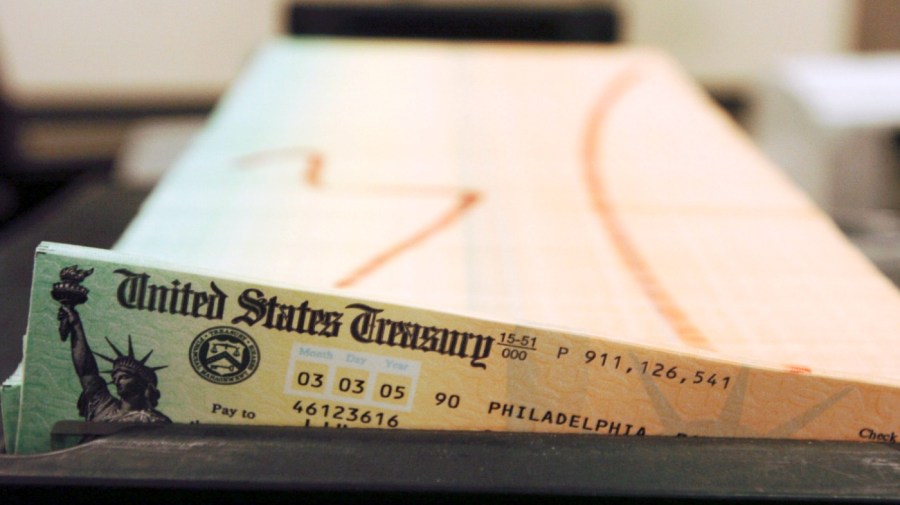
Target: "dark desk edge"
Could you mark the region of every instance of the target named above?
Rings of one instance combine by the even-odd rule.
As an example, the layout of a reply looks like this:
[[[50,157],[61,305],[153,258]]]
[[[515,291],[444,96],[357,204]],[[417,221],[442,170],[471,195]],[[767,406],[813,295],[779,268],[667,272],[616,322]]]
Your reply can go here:
[[[502,497],[596,497],[723,500],[876,501],[900,500],[900,447],[883,444],[771,440],[638,437],[473,432],[303,428],[206,425],[141,425],[62,451],[30,456],[0,456],[0,485],[22,491],[87,487],[126,490],[235,493],[336,493],[341,496],[406,494],[450,497],[472,495]]]

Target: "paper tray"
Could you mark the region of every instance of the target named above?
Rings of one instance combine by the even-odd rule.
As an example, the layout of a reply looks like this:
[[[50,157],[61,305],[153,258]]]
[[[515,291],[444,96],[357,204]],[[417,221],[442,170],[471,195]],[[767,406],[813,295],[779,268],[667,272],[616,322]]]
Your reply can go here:
[[[37,497],[78,497],[92,503],[119,500],[131,495],[145,501],[252,502],[259,498],[309,497],[335,502],[472,501],[542,502],[548,498],[636,500],[793,500],[809,502],[892,500],[900,499],[900,453],[895,446],[873,443],[846,443],[740,439],[634,438],[508,433],[276,428],[251,426],[184,425],[148,426],[135,426],[70,449],[41,455],[0,457],[0,487],[10,499],[32,500]],[[80,423],[69,424],[62,429],[78,433]]]

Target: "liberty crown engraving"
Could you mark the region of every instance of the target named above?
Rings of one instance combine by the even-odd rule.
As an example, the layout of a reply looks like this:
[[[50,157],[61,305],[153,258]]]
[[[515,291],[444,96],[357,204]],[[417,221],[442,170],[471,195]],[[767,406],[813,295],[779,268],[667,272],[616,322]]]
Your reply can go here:
[[[167,365],[151,367],[145,364],[153,353],[153,350],[149,351],[144,357],[139,360],[135,357],[131,334],[128,337],[128,355],[122,353],[107,337],[106,341],[115,353],[117,358],[111,358],[94,351],[94,355],[112,364],[114,368],[104,371],[114,377],[119,373],[129,373],[145,381],[147,383],[158,387],[158,379],[156,371],[167,368]]]

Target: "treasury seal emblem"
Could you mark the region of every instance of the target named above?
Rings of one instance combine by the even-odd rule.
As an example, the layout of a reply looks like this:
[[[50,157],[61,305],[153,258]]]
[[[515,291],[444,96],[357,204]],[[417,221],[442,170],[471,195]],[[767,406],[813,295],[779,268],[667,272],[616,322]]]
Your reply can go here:
[[[258,367],[260,359],[260,354],[258,346],[251,336],[242,330],[231,327],[221,326],[207,329],[196,336],[190,347],[189,354],[190,363],[197,374],[204,379],[215,384],[226,385],[237,384],[251,377]]]

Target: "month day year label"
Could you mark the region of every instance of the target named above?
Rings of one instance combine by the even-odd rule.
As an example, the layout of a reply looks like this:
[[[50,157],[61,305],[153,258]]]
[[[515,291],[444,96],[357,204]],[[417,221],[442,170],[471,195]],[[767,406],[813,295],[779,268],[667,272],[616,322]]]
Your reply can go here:
[[[321,399],[407,412],[411,411],[421,367],[420,362],[383,355],[296,343],[292,348],[285,378],[284,392],[289,395]]]

